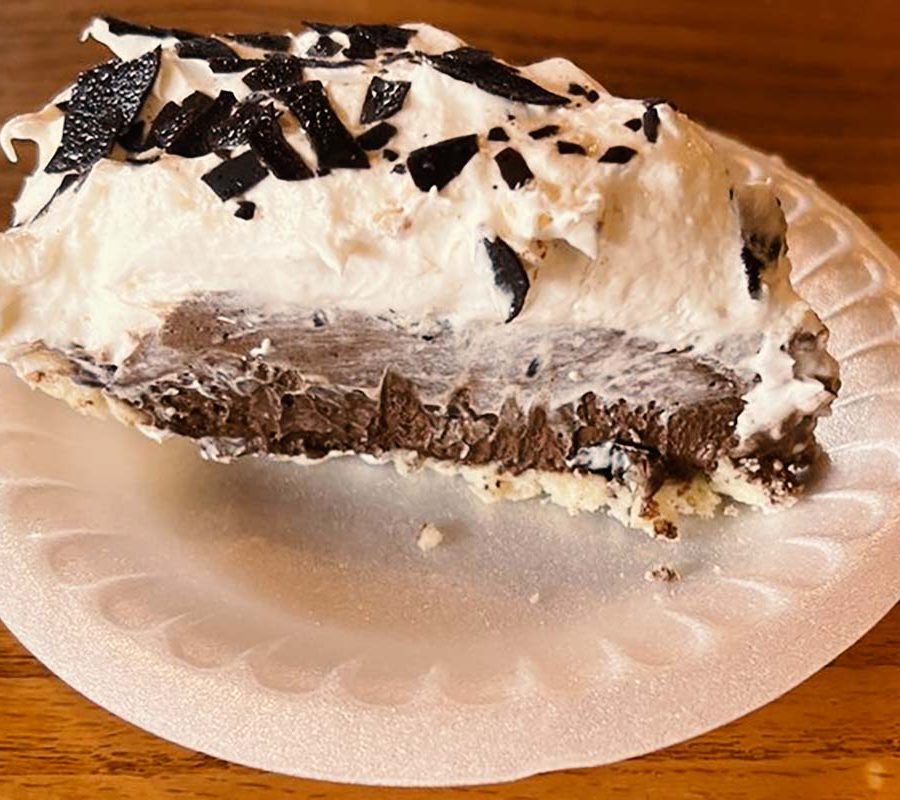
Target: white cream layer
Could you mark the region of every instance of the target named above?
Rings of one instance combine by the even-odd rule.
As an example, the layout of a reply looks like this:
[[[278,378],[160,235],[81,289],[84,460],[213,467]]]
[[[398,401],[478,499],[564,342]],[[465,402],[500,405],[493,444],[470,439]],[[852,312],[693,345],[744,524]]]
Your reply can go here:
[[[40,161],[16,204],[16,226],[0,237],[0,358],[36,340],[61,349],[77,343],[106,362],[121,363],[141,337],[157,328],[169,308],[194,294],[227,291],[269,311],[335,307],[411,320],[446,319],[455,325],[503,325],[510,301],[496,285],[481,239],[500,235],[520,256],[533,283],[522,313],[511,324],[528,329],[561,322],[619,329],[675,347],[690,345],[705,354],[732,340],[763,334],[763,350],[738,368],[761,375],[738,425],[742,436],[776,429],[792,411],[814,412],[828,396],[819,381],[794,377],[793,359],[780,348],[799,329],[819,330],[819,323],[790,287],[787,257],[768,278],[760,300],[751,299],[741,257],[741,231],[728,191],[733,187],[727,165],[700,127],[666,105],[658,106],[661,124],[656,144],[623,124],[645,112],[643,102],[613,97],[569,61],[556,58],[521,68],[522,75],[563,96],[572,82],[595,89],[601,96],[594,104],[579,96],[563,108],[513,103],[423,65],[403,60],[389,64],[385,78],[413,83],[402,111],[389,120],[399,131],[388,146],[405,157],[414,148],[477,132],[481,150],[444,190],[424,193],[378,153],[370,153],[371,170],[336,170],[326,177],[292,183],[268,177],[244,195],[258,207],[251,221],[235,218],[236,201],[222,202],[199,178],[220,162],[215,154],[193,160],[169,155],[146,167],[108,158],[95,165],[78,191],[66,191],[37,219],[62,178],[42,172],[61,140],[64,114],[52,105],[9,121],[2,130],[2,149],[15,161],[14,139],[37,141]],[[172,39],[163,39],[162,69],[141,117],[151,120],[163,104],[200,90],[212,95],[227,88],[240,98],[250,93],[238,74],[214,74],[205,61],[179,59]],[[381,64],[373,62],[349,69],[305,69],[305,78],[322,80],[334,107],[352,134],[362,133],[359,116],[367,86]],[[128,60],[159,46],[156,37],[112,35],[104,21],[96,19],[85,32]],[[515,191],[503,182],[493,156],[509,145],[522,153],[536,179]],[[414,25],[409,49],[438,54],[462,45],[458,38],[426,25]],[[314,152],[290,112],[282,117],[290,142],[313,167]],[[639,151],[627,165],[597,163],[600,155],[615,144]],[[309,29],[295,36],[291,51],[303,55],[319,36]],[[581,144],[589,156],[559,154],[556,138]],[[527,133],[546,125],[559,125],[559,137],[534,140]],[[511,142],[489,142],[485,136],[493,126],[505,127]],[[259,51],[229,42],[242,55],[259,57]],[[573,383],[570,394],[587,390]]]

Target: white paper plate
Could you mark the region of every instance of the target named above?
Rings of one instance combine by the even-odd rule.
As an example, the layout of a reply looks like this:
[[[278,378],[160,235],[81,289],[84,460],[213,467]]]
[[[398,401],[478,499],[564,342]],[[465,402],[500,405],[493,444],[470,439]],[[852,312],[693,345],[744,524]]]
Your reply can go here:
[[[833,464],[817,491],[788,512],[768,516],[752,513],[690,525],[680,542],[654,541],[599,516],[569,517],[561,510],[536,503],[484,506],[459,482],[427,474],[401,479],[391,469],[342,460],[307,469],[250,460],[230,467],[202,462],[185,442],[156,445],[119,426],[90,421],[0,375],[0,617],[31,651],[72,686],[108,710],[162,737],[225,759],[291,774],[353,782],[438,785],[499,781],[555,768],[600,764],[644,753],[699,734],[754,709],[794,686],[850,645],[892,606],[900,594],[900,377],[897,260],[861,222],[779,162],[723,140],[742,172],[773,178],[791,223],[789,238],[799,287],[830,325],[846,385],[832,417],[819,427]],[[425,554],[416,547],[416,531],[429,520],[447,534],[442,546]],[[662,563],[676,568],[683,580],[674,584],[651,583],[643,575]]]

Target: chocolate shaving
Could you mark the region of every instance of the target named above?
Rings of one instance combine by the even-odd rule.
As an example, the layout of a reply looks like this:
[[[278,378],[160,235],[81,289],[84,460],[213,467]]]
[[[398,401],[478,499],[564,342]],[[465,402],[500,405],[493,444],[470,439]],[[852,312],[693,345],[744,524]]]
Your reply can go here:
[[[500,170],[502,177],[510,189],[516,189],[524,185],[534,177],[523,156],[513,148],[509,147],[494,156]]]
[[[231,33],[223,35],[228,39],[250,47],[273,51],[286,51],[290,49],[292,37],[286,34],[279,34],[267,32],[262,32],[258,33]]]
[[[343,47],[328,35],[320,35],[315,44],[310,47],[306,52],[306,56],[328,58],[337,54]]]
[[[601,163],[626,164],[638,153],[632,148],[625,146],[618,145],[608,148],[598,161]]]
[[[246,71],[259,66],[265,62],[259,59],[247,59],[235,56],[228,57],[216,57],[208,59],[208,64],[211,70],[216,73],[232,73]]]
[[[358,136],[356,141],[363,150],[371,151],[383,148],[398,131],[392,124],[386,122],[382,122]]]
[[[178,42],[175,47],[177,55],[183,59],[195,59],[208,60],[214,58],[238,58],[237,53],[226,44],[212,37],[200,37]]]
[[[269,116],[252,129],[250,133],[250,141],[252,149],[262,160],[275,177],[281,180],[290,181],[306,180],[313,177],[313,173],[301,157],[286,140],[278,119],[273,116]]]
[[[268,173],[257,157],[251,150],[233,159],[223,162],[204,175],[201,179],[224,201],[244,193],[265,178]]]
[[[397,164],[392,168],[391,172],[397,174],[406,174],[407,168],[405,164]]]
[[[182,119],[184,124],[171,136],[169,144],[165,146],[166,151],[183,157],[192,158],[204,156],[213,151],[213,131],[217,130],[229,117],[236,103],[236,98],[231,92],[223,91],[210,103],[204,94],[195,101],[195,113],[188,112]],[[187,104],[187,99],[182,108]]]
[[[632,118],[624,123],[624,126],[631,130],[636,132],[640,130],[642,126],[642,120],[639,118]]]
[[[360,119],[361,124],[368,124],[375,121],[387,119],[400,111],[411,86],[411,82],[403,81],[389,81],[376,76],[370,83],[365,98]]]
[[[645,107],[649,108],[660,105],[668,105],[672,110],[676,111],[678,110],[677,106],[666,98],[658,97],[645,99],[643,101]]]
[[[173,101],[167,102],[161,109],[153,121],[148,139],[148,143],[152,146],[167,148],[175,138],[189,123],[212,105],[214,99],[199,91],[195,91],[184,100],[181,105]]]
[[[386,55],[382,58],[381,62],[382,66],[386,66],[402,60],[417,64],[421,62],[421,58],[414,53],[406,50]]]
[[[234,216],[243,220],[250,220],[254,217],[256,209],[256,204],[250,201],[238,201],[238,207],[234,213]]]
[[[461,48],[439,55],[427,56],[427,61],[439,71],[457,80],[473,84],[484,91],[504,98],[511,101],[539,105],[565,105],[569,103],[568,99],[547,90],[518,73],[514,68],[493,59],[490,53],[469,48]]]
[[[555,135],[560,132],[560,127],[557,125],[547,125],[532,131],[528,133],[533,140],[538,140],[550,137]]]
[[[337,168],[366,169],[370,166],[366,153],[353,138],[331,106],[321,81],[312,81],[306,83],[285,87],[280,91],[279,96],[287,105],[309,137],[318,159],[318,166],[330,169]]]
[[[412,179],[419,190],[427,192],[434,186],[440,191],[455,178],[478,151],[478,140],[475,134],[453,138],[415,150],[410,154],[407,162]]]
[[[163,28],[155,26],[134,23],[110,16],[102,16],[102,20],[107,23],[110,33],[117,36],[130,35],[137,35],[158,38],[176,38],[180,40],[187,40],[197,38],[203,38],[202,34],[175,28]]]
[[[214,150],[218,148],[233,148],[246,144],[250,139],[251,132],[260,126],[278,117],[278,113],[273,106],[256,100],[245,102],[239,105],[228,118],[210,129],[210,143]]]
[[[509,136],[503,127],[497,126],[490,130],[487,137],[489,141],[502,142],[508,142],[510,137]]]
[[[375,57],[380,49],[396,48],[405,49],[416,30],[381,24],[338,25],[325,23],[307,22],[307,26],[322,34],[328,34],[334,32],[344,33],[350,41],[350,46],[344,51],[348,58],[357,59],[370,59]]]
[[[591,103],[598,101],[600,95],[597,91],[575,83],[570,83],[568,89],[568,93],[574,96],[579,96],[584,97]]]
[[[357,60],[333,60],[309,58],[304,57],[297,59],[302,67],[325,69],[339,69],[357,67],[364,63]]]
[[[117,143],[130,152],[141,152],[150,148],[144,139],[145,124],[143,120],[137,119],[118,136]]]
[[[586,155],[587,153],[586,149],[581,144],[561,140],[556,143],[558,154],[565,155],[573,154],[582,155]]]
[[[495,285],[511,295],[510,309],[505,322],[509,323],[522,311],[530,286],[530,282],[519,258],[502,238],[498,237],[492,241],[486,238],[482,240],[489,257],[494,275]]]
[[[300,82],[302,78],[303,61],[293,56],[276,53],[242,78],[243,82],[253,91],[272,90]]]
[[[399,157],[399,154],[395,151],[391,149],[384,149],[383,154],[384,159],[390,162],[396,161]]]
[[[351,38],[350,45],[342,51],[346,58],[354,60],[370,60],[377,57],[378,48],[374,41],[364,34],[360,34]]]
[[[539,370],[540,366],[540,359],[535,356],[529,363],[525,373],[527,378],[532,378],[536,376]]]
[[[651,143],[656,143],[658,139],[660,120],[657,108],[652,106],[644,112],[642,123],[646,139]]]
[[[77,171],[82,172],[111,153],[116,140],[136,119],[156,79],[160,64],[160,49],[158,48],[131,61],[111,61],[84,72],[79,76],[73,89],[64,123],[61,143],[45,169],[49,173]]]

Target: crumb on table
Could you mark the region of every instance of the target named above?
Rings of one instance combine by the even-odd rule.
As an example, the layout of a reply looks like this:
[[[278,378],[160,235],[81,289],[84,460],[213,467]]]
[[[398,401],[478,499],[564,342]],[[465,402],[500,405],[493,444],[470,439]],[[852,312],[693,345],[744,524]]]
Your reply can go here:
[[[417,545],[421,551],[426,552],[436,548],[443,540],[443,534],[435,525],[429,522],[424,524],[421,528],[418,535]]]
[[[646,572],[644,576],[646,580],[656,582],[671,583],[680,580],[678,572],[672,567],[665,565],[661,565]]]

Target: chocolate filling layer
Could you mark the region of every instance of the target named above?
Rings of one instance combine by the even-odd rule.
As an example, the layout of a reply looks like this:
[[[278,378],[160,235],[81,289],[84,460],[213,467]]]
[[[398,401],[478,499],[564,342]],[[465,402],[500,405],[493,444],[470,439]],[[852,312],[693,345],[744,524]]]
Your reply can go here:
[[[508,325],[464,334],[442,326],[409,331],[388,320],[349,313],[329,315],[319,311],[287,316],[260,315],[216,301],[187,302],[173,311],[158,334],[148,337],[118,370],[97,364],[83,354],[69,354],[78,367],[77,381],[98,387],[148,414],[154,426],[198,440],[211,456],[227,457],[253,453],[320,458],[335,450],[380,455],[399,450],[468,465],[495,465],[515,475],[527,470],[598,472],[614,479],[623,464],[644,474],[645,491],[653,491],[664,478],[713,472],[721,456],[732,454],[737,442],[733,431],[753,376],[740,376],[713,360],[669,350],[610,329],[575,330],[564,326],[531,334]],[[761,480],[790,484],[815,455],[812,419],[795,421],[792,435],[775,442],[761,442],[757,452],[741,454]],[[599,460],[592,457],[593,448],[614,456]]]

